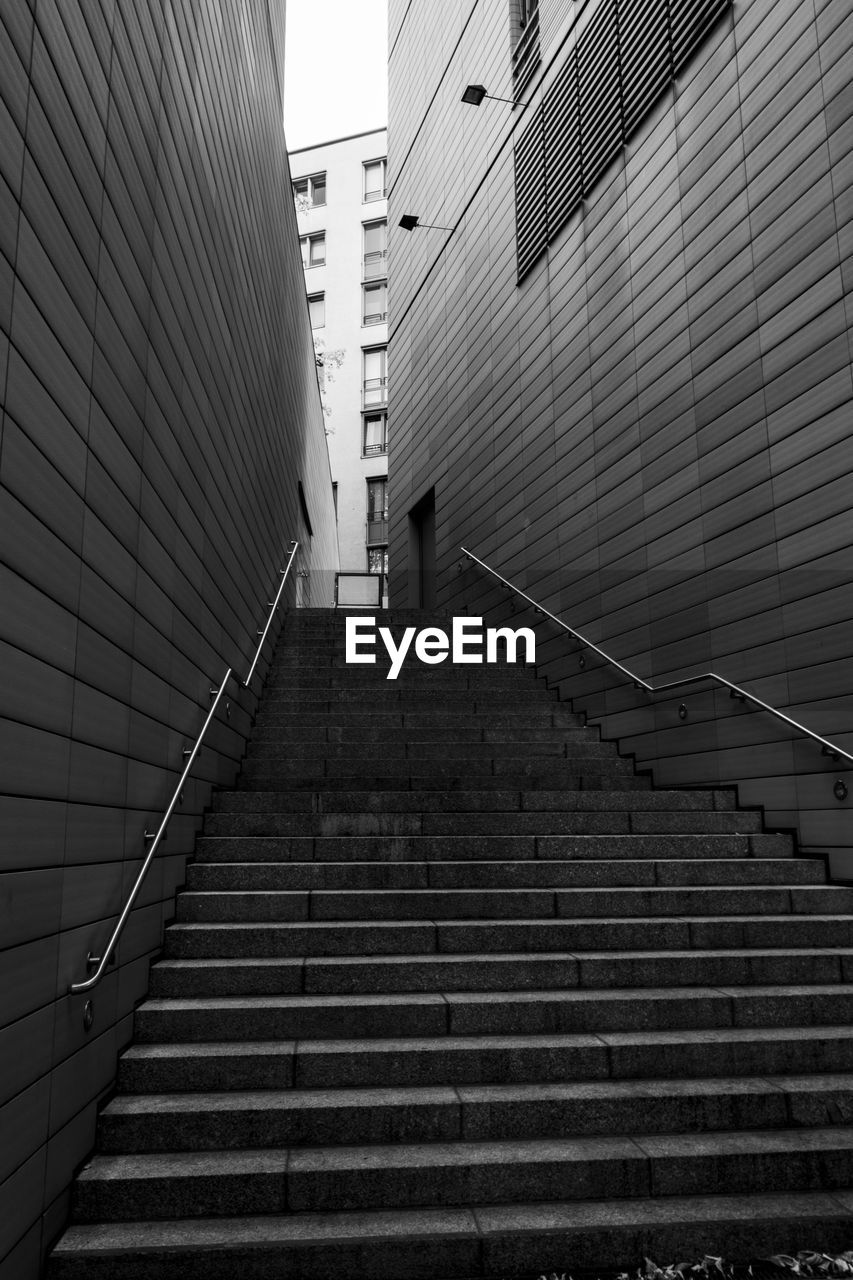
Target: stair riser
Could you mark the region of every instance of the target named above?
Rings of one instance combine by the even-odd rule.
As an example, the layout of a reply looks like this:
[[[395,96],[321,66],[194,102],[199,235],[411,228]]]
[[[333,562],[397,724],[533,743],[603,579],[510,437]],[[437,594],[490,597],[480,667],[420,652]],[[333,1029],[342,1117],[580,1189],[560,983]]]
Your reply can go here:
[[[547,918],[578,919],[630,919],[674,916],[707,917],[818,914],[822,905],[837,913],[850,910],[847,889],[817,891],[818,902],[808,902],[809,890],[792,893],[784,888],[712,889],[714,888],[607,890],[511,888],[485,889],[421,889],[271,890],[245,891],[237,889],[182,893],[177,902],[178,921],[313,921],[461,919],[494,920]],[[803,921],[798,918],[795,928],[802,929]]]
[[[596,888],[727,886],[810,886],[823,890],[823,863],[807,860],[772,860],[734,859],[705,862],[673,861],[549,862],[538,860],[476,862],[366,862],[360,863],[226,862],[227,848],[222,851],[223,862],[201,861],[187,867],[187,889],[204,891],[221,890],[411,889]],[[829,911],[835,894],[830,887],[828,894],[796,895],[797,911]]]
[[[581,813],[624,811],[631,813],[688,813],[693,814],[730,813],[733,808],[727,792],[703,793],[644,790],[633,795],[621,789],[614,791],[483,790],[349,791],[337,788],[331,796],[325,788],[312,792],[295,791],[247,792],[238,790],[213,792],[212,808],[215,813],[376,813],[452,813],[540,812]]]
[[[610,793],[619,790],[632,793],[648,791],[650,780],[643,775],[617,774],[599,769],[565,772],[565,766],[561,765],[557,769],[540,770],[535,776],[518,773],[503,774],[500,770],[494,775],[465,771],[436,774],[343,774],[339,776],[325,776],[314,770],[284,780],[277,773],[262,774],[249,780],[241,775],[237,781],[238,787],[247,792],[275,793],[285,784],[293,795],[298,790],[310,793],[320,790],[330,794],[337,791],[350,792],[356,787],[419,793],[430,790],[441,793],[455,790],[468,792],[471,788],[504,792],[507,788],[525,787],[533,791],[540,787],[549,794],[554,786],[558,785],[571,792],[583,789],[587,792],[600,791]]]
[[[212,1051],[194,1058],[192,1045],[185,1046],[179,1057],[155,1058],[125,1056],[120,1060],[118,1086],[123,1093],[147,1093],[299,1088],[420,1087],[439,1085],[520,1084],[532,1080],[555,1083],[588,1080],[679,1079],[853,1071],[853,1037],[815,1026],[805,1038],[725,1040],[723,1031],[714,1039],[691,1043],[624,1043],[612,1035],[607,1043],[595,1036],[573,1037],[568,1044],[549,1034],[542,1042],[442,1041],[398,1043],[348,1042],[338,1045],[308,1041],[269,1043],[264,1052],[239,1050],[225,1057]]]
[[[205,824],[205,835],[322,835],[331,836],[392,835],[420,835],[607,834],[746,834],[761,830],[756,815],[718,813],[692,814],[631,814],[625,810],[612,813],[599,812],[539,813],[522,812],[457,814],[417,813],[309,814],[305,813],[209,814]]]
[[[351,714],[366,715],[380,711],[411,713],[434,712],[439,692],[428,687],[422,692],[400,682],[384,681],[373,686],[339,688],[324,685],[272,694],[264,698],[264,711],[288,713],[298,717],[303,709],[309,713],[330,713],[336,715],[339,709]],[[480,685],[466,688],[454,687],[452,695],[457,714],[461,719],[470,714],[491,716],[496,710],[503,714],[526,710],[531,704],[530,691],[493,691]],[[556,707],[560,705],[555,694],[542,691],[534,696],[542,707]]]
[[[539,957],[520,956],[432,961],[407,957],[404,962],[311,960],[273,963],[264,967],[250,961],[228,968],[211,961],[187,971],[158,966],[152,969],[150,994],[156,998],[187,999],[205,997],[299,994],[363,994],[542,990],[704,986],[785,985],[840,982],[842,971],[840,958],[832,953],[686,954],[679,952],[675,956]]]
[[[331,735],[342,733],[348,735],[377,734],[404,731],[418,737],[429,737],[446,729],[459,731],[464,725],[478,731],[496,731],[511,739],[517,731],[527,728],[540,729],[554,728],[571,734],[598,734],[595,729],[584,728],[580,717],[561,704],[549,698],[544,704],[534,703],[526,707],[518,706],[513,714],[473,714],[462,720],[455,705],[449,711],[410,712],[402,706],[394,710],[375,709],[368,713],[353,712],[343,705],[333,714],[326,712],[303,712],[296,723],[288,711],[268,709],[262,702],[257,714],[253,731],[253,739],[276,737],[279,733],[298,734],[307,731]]]
[[[253,1171],[236,1178],[218,1170],[198,1177],[113,1180],[103,1186],[80,1180],[76,1187],[74,1214],[76,1221],[127,1221],[192,1216],[232,1216],[236,1213],[325,1212],[433,1205],[493,1204],[631,1198],[650,1195],[739,1194],[761,1187],[766,1191],[845,1188],[853,1178],[853,1153],[845,1149],[723,1156],[649,1158],[641,1147],[613,1142],[614,1148],[624,1144],[625,1155],[585,1159],[540,1158],[460,1166],[454,1160],[442,1164],[436,1156],[428,1168],[358,1166],[339,1170],[321,1169],[311,1151],[291,1151],[287,1174]]]
[[[229,861],[273,861],[338,862],[447,861],[608,860],[626,861],[647,859],[651,861],[793,857],[791,841],[766,835],[743,836],[620,835],[545,836],[405,836],[317,837],[246,835],[241,836],[209,837],[198,842],[199,861],[226,856]]]
[[[175,1043],[283,1039],[346,1039],[372,1037],[467,1035],[545,1035],[551,1033],[607,1032],[748,1026],[842,1025],[853,1011],[853,994],[842,988],[832,996],[792,996],[782,991],[777,995],[745,996],[735,1001],[723,994],[672,994],[664,998],[616,996],[600,999],[597,992],[579,992],[573,1001],[558,993],[532,993],[528,999],[508,999],[501,993],[472,1002],[468,996],[449,994],[446,1003],[437,997],[401,997],[372,1004],[356,999],[328,1005],[294,1001],[293,1005],[257,1008],[246,1006],[204,1008],[143,1005],[136,1011],[135,1030],[140,1043]]]
[[[298,1096],[261,1106],[207,1109],[202,1106],[187,1115],[153,1107],[146,1114],[106,1114],[100,1117],[97,1146],[107,1154],[280,1147],[541,1139],[636,1134],[696,1133],[757,1129],[783,1129],[796,1125],[829,1126],[838,1107],[853,1113],[853,1090],[842,1088],[829,1094],[780,1090],[771,1084],[746,1090],[708,1089],[704,1083],[698,1096],[641,1096],[586,1096],[580,1091],[568,1098],[501,1098],[498,1091],[484,1098],[480,1089],[463,1090],[461,1100],[451,1088],[429,1090],[429,1098],[399,1096],[398,1101],[372,1101],[304,1105]]]
[[[542,952],[669,951],[814,948],[823,952],[853,946],[853,924],[850,920],[803,917],[739,919],[581,920],[547,919],[438,921],[434,926],[427,921],[388,922],[385,928],[371,923],[271,920],[272,908],[258,920],[189,922],[166,931],[166,954],[175,957],[232,956],[363,955],[365,946],[377,945],[369,954],[456,954]]]
[[[366,743],[355,740],[348,742],[282,744],[277,742],[262,742],[250,748],[244,768],[291,759],[296,751],[303,759],[350,760],[367,763],[371,761],[387,759],[397,762],[408,760],[428,762],[434,759],[456,758],[473,764],[496,759],[533,757],[538,759],[561,758],[589,760],[608,760],[618,758],[613,744],[599,742],[585,735],[568,737],[562,730],[547,731],[541,738],[525,738],[484,740],[446,739],[417,739],[409,735],[393,740]]]

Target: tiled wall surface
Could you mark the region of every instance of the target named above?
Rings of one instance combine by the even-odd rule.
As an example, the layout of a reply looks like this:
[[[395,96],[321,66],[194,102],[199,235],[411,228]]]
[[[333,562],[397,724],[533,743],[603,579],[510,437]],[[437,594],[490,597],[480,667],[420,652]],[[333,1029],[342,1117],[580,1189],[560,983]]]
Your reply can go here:
[[[104,0],[3,0],[0,10],[0,368],[3,406],[0,446],[0,831],[0,1277],[29,1280],[66,1214],[68,1179],[92,1147],[97,1099],[107,1090],[174,897],[212,783],[232,780],[255,702],[232,686],[231,715],[217,722],[122,941],[117,963],[94,994],[94,1026],[83,1030],[83,997],[67,997],[68,984],[85,976],[87,951],[102,948],[142,859],[144,830],[158,820],[211,702],[209,692],[230,665],[245,674],[290,538],[301,538],[304,597],[330,595],[336,550],[329,470],[281,123],[282,5],[274,0],[165,0],[143,5]],[[296,488],[302,480],[314,536],[304,530]]]
[[[392,2],[390,253],[391,512],[392,604],[408,600],[409,510],[435,485],[439,606],[451,612],[489,610],[499,598],[459,554],[462,543],[639,674],[655,683],[713,669],[853,752],[853,375],[851,368],[853,257],[853,14],[845,0],[735,0],[520,285],[516,283],[514,144],[560,70],[576,14],[568,0],[542,3],[542,64],[524,109],[487,101],[477,110],[458,101],[467,81],[512,97],[508,50],[512,0],[480,0],[462,6],[440,44],[427,40],[428,0]],[[831,850],[834,872],[853,879],[853,773],[769,718],[705,689],[651,702],[590,657],[582,670],[577,647],[540,623],[538,656],[552,680],[666,783],[738,781],[743,801],[766,805],[771,822],[797,828],[805,848]],[[403,211],[454,229],[450,233],[396,231]],[[847,800],[833,795],[839,778],[848,786]]]

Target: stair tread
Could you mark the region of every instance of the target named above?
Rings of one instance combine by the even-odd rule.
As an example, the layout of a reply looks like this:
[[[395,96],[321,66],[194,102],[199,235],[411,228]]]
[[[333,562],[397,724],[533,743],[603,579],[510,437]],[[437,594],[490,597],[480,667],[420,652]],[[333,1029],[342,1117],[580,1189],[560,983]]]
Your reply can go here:
[[[164,1248],[235,1247],[245,1243],[267,1248],[279,1242],[309,1245],[326,1241],[373,1240],[387,1236],[415,1241],[433,1235],[489,1237],[502,1231],[575,1230],[636,1224],[659,1226],[678,1221],[720,1223],[773,1219],[838,1217],[846,1220],[853,1217],[853,1188],[843,1188],[830,1192],[770,1193],[730,1196],[687,1196],[646,1199],[580,1201],[451,1208],[391,1209],[326,1213],[308,1213],[71,1225],[56,1247],[56,1253],[70,1255],[87,1250],[111,1253],[125,1250],[143,1254]]]
[[[361,1171],[372,1168],[465,1167],[550,1160],[566,1161],[663,1159],[672,1154],[708,1158],[716,1156],[813,1151],[853,1151],[853,1126],[837,1125],[829,1127],[663,1134],[532,1139],[379,1144],[321,1147],[222,1149],[211,1151],[155,1152],[94,1156],[80,1174],[81,1183],[99,1179],[237,1175],[330,1169]]]
[[[369,1043],[371,1051],[410,1049],[444,1054],[451,1048],[505,1047],[509,1049],[532,1048],[547,1045],[565,1049],[603,1043],[611,1047],[642,1044],[664,1048],[679,1044],[739,1043],[752,1040],[772,1043],[800,1039],[840,1038],[853,1040],[853,1026],[846,1024],[816,1026],[735,1027],[588,1033],[550,1033],[543,1035],[451,1035],[438,1040],[434,1037],[413,1037],[334,1040],[306,1039],[298,1041],[222,1041],[175,1043],[133,1043],[124,1052],[124,1057],[138,1059],[181,1058],[189,1054],[201,1057],[278,1053],[287,1054],[307,1048],[339,1054],[359,1052]]]
[[[513,1084],[450,1085],[274,1090],[258,1090],[120,1095],[113,1098],[101,1114],[105,1116],[186,1113],[200,1111],[273,1110],[277,1109],[373,1107],[434,1104],[457,1106],[464,1103],[518,1101],[522,1102],[594,1100],[598,1099],[691,1098],[729,1094],[754,1095],[767,1092],[819,1093],[853,1090],[853,1072],[818,1075],[690,1078],[686,1080],[668,1078],[628,1079],[562,1082],[532,1082]]]
[[[189,1008],[232,1008],[236,1006],[251,1008],[297,1008],[310,1003],[325,1007],[340,1005],[384,1005],[397,1003],[431,1005],[467,1001],[528,1002],[541,999],[594,1002],[636,999],[640,990],[644,1000],[677,1000],[724,995],[740,1000],[771,995],[775,997],[831,995],[840,992],[853,993],[853,984],[837,983],[794,986],[683,987],[582,989],[572,988],[516,991],[426,992],[345,994],[304,994],[273,996],[229,996],[181,998],[151,998],[144,1001],[141,1007],[147,1010]]]

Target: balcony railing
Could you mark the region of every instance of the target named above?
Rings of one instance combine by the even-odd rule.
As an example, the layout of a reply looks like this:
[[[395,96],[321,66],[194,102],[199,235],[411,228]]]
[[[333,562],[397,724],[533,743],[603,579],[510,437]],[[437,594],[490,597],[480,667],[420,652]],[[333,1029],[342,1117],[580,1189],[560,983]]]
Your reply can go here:
[[[387,377],[367,379],[364,381],[362,397],[364,409],[384,406],[387,402]]]
[[[371,457],[386,454],[388,450],[387,445],[387,440],[380,443],[365,444],[362,453],[362,457]]]
[[[383,278],[387,275],[387,250],[376,250],[363,254],[363,280],[368,281]]]
[[[385,311],[364,314],[362,325],[367,326],[386,322],[387,318],[387,312]]]

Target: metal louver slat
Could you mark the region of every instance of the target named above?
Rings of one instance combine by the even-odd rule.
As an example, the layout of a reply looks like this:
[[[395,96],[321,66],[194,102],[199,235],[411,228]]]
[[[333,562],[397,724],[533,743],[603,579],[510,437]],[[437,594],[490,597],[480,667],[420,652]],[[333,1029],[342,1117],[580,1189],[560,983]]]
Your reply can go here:
[[[619,56],[616,0],[603,0],[593,19],[579,38],[577,44],[580,132],[583,161],[583,185],[585,194],[619,150],[622,138],[621,95],[619,79]]]
[[[626,139],[672,79],[672,71],[667,0],[618,0],[619,39],[624,129]]]
[[[544,125],[548,238],[553,239],[582,199],[583,190],[579,122],[577,63],[573,49],[563,70],[544,100]]]
[[[730,0],[670,0],[673,53],[673,67],[676,74],[695,51],[709,27],[723,11],[729,7]]]
[[[517,273],[519,282],[547,245],[546,189],[543,111],[540,107],[515,146],[516,223],[517,233]]]

